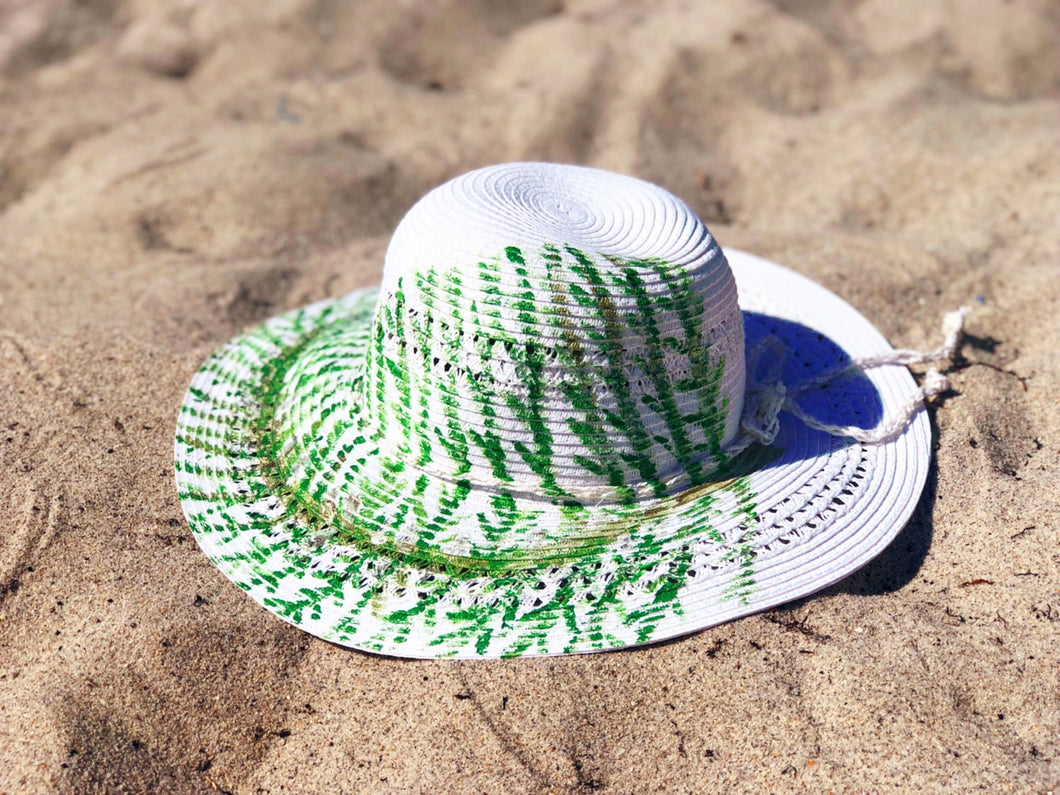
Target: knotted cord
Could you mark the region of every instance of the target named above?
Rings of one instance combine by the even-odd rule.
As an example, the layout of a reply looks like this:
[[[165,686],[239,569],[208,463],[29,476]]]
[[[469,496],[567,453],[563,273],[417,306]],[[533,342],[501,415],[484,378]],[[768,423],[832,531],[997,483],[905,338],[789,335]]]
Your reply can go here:
[[[972,309],[966,305],[945,315],[942,324],[943,344],[933,351],[900,349],[858,358],[829,370],[790,389],[779,377],[786,351],[779,339],[771,335],[760,341],[751,352],[748,371],[749,375],[756,373],[762,356],[769,352],[774,355],[766,377],[748,382],[740,434],[731,452],[738,452],[753,443],[771,444],[779,431],[779,412],[788,411],[809,427],[839,437],[849,437],[863,443],[874,444],[886,442],[901,434],[926,400],[949,389],[949,380],[937,368],[931,367],[925,375],[923,384],[916,389],[888,421],[871,429],[827,423],[812,417],[803,410],[797,401],[800,395],[828,384],[849,373],[862,373],[872,368],[894,365],[908,365],[952,360],[963,336],[964,318]]]

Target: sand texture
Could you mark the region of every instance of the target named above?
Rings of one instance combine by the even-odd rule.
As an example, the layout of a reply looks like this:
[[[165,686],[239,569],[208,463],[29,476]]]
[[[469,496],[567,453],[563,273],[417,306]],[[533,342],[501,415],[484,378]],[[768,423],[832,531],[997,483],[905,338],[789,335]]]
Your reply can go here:
[[[607,2],[592,0],[337,2],[330,0],[8,0],[0,4],[0,507],[0,792],[707,792],[1050,791],[1060,784],[1060,7],[1050,0],[901,2],[828,0]],[[911,525],[866,569],[813,598],[652,648],[589,656],[505,662],[410,662],[369,656],[320,642],[260,609],[215,569],[193,541],[174,491],[172,456],[175,418],[191,374],[214,348],[246,327],[287,309],[377,283],[390,231],[423,191],[474,166],[525,158],[598,166],[656,181],[689,202],[719,239],[806,273],[857,306],[897,346],[934,347],[944,311],[975,305],[950,391],[932,409],[937,461]]]

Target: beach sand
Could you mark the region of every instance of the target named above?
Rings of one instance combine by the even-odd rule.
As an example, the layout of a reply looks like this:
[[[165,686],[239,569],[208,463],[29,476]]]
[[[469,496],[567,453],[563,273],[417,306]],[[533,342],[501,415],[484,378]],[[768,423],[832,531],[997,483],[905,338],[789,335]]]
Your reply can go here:
[[[606,1],[332,2],[324,0],[9,0],[0,7],[0,507],[0,792],[708,792],[1049,791],[1060,786],[1060,51],[1060,10],[1055,2]],[[589,656],[504,662],[398,661],[345,650],[302,633],[254,604],[199,552],[176,499],[172,461],[175,418],[190,377],[212,350],[246,327],[287,309],[377,283],[390,231],[422,192],[472,167],[523,158],[576,162],[639,176],[666,186],[699,212],[721,243],[761,254],[820,281],[859,309],[897,346],[934,347],[944,312],[973,304],[962,356],[949,373],[953,388],[931,408],[937,461],[913,520],[882,557],[815,597],[655,647]]]

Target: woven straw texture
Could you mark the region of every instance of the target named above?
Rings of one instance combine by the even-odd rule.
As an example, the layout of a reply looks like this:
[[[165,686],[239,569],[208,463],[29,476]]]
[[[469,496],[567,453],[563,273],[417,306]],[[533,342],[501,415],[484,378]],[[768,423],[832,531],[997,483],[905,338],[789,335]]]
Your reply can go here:
[[[399,225],[388,251],[382,286],[283,315],[232,341],[205,363],[188,391],[176,434],[176,473],[184,510],[202,548],[226,575],[272,612],[317,636],[360,649],[412,657],[545,655],[616,648],[673,637],[812,593],[847,575],[882,550],[907,520],[926,477],[931,434],[922,411],[893,441],[871,446],[821,433],[784,412],[771,445],[754,444],[741,427],[748,387],[774,377],[794,388],[850,360],[890,349],[870,324],[833,294],[786,270],[737,251],[725,253],[681,201],[647,183],[595,170],[538,164],[515,164],[472,172],[428,194]],[[894,413],[916,385],[903,367],[885,367],[836,379],[798,397],[803,411],[825,422],[872,428]]]

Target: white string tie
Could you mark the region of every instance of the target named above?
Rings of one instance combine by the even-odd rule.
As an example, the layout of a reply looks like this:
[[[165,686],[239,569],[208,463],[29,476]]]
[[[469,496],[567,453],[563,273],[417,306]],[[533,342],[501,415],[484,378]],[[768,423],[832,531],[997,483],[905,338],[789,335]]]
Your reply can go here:
[[[866,444],[876,444],[889,441],[902,433],[926,400],[949,389],[949,380],[936,368],[929,369],[922,384],[902,405],[889,421],[872,429],[826,423],[816,419],[805,412],[797,402],[798,395],[830,383],[843,375],[882,366],[920,364],[952,359],[962,339],[965,316],[972,310],[967,305],[948,313],[942,321],[943,344],[932,352],[900,349],[858,358],[799,384],[797,388],[789,390],[779,377],[786,351],[779,339],[771,335],[758,343],[749,358],[748,374],[756,374],[761,356],[767,352],[774,353],[769,373],[761,379],[750,382],[747,389],[741,432],[729,454],[736,454],[754,443],[771,444],[779,431],[779,413],[785,409],[809,427],[832,435],[849,437]]]

